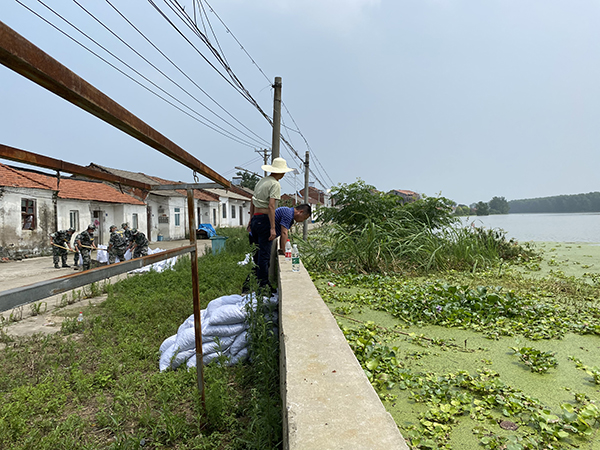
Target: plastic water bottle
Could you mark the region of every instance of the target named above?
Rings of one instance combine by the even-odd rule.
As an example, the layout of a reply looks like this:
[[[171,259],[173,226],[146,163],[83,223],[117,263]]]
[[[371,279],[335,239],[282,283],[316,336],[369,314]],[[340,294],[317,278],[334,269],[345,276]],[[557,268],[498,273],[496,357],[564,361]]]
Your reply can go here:
[[[79,312],[79,315],[77,319],[77,322],[81,324],[81,322],[82,324],[84,319],[83,316],[83,312]]]
[[[285,260],[290,262],[291,258],[292,249],[291,245],[290,240],[288,239],[285,245]]]
[[[292,267],[292,271],[295,272],[299,272],[300,270],[300,259],[299,252],[297,246],[297,244],[294,244],[291,253]]]

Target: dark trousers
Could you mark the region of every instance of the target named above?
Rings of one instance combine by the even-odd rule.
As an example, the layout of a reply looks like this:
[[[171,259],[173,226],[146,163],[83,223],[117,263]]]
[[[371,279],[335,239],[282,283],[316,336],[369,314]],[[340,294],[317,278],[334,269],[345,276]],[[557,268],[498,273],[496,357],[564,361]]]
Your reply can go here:
[[[270,234],[270,225],[269,216],[265,214],[253,216],[251,220],[251,228],[250,243],[257,245],[258,249],[254,255],[255,271],[260,287],[269,286],[269,269],[271,254],[272,241],[269,240]]]

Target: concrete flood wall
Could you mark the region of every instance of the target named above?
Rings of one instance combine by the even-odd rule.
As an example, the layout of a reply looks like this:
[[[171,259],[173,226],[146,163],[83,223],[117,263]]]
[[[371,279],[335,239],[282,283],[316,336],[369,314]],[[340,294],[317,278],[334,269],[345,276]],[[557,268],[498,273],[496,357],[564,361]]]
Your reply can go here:
[[[374,389],[370,384],[330,311],[321,298],[303,265],[299,272],[292,272],[291,265],[283,256],[279,256],[280,339],[281,391],[283,407],[284,450],[369,449],[409,449],[390,414],[386,411]]]

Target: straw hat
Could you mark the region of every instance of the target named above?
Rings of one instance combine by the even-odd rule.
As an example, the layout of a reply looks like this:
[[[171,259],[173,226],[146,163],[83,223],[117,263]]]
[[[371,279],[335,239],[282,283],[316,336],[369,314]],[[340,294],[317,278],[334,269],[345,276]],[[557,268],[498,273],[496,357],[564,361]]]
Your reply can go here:
[[[286,173],[295,170],[287,167],[287,164],[284,158],[279,157],[272,160],[272,165],[264,165],[260,167],[264,171],[272,173]]]

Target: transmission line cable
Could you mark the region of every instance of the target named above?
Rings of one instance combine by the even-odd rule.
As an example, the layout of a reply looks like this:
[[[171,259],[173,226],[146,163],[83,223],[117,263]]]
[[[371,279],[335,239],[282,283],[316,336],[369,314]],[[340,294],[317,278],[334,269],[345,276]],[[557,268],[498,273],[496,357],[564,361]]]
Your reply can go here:
[[[192,32],[197,35],[200,39],[209,49],[217,59],[229,75],[233,81],[228,84],[234,86],[234,82],[240,89],[237,89],[261,114],[273,127],[273,121],[264,111],[243,85],[224,58],[210,42],[207,37],[195,24],[183,7],[178,3],[173,0],[164,0],[167,5]],[[148,0],[153,6],[182,37],[208,62],[208,60],[181,31],[152,0]],[[302,158],[288,141],[281,135],[281,140],[296,156],[299,160],[303,162]],[[226,79],[224,75],[212,64],[209,63],[222,77]]]
[[[136,26],[117,8],[109,0],[105,0],[118,15],[124,20],[145,40],[175,68],[197,88],[230,117],[245,129],[262,141],[263,144],[269,145],[267,141],[249,128],[228,111],[210,95],[195,81],[186,73],[153,42]]]
[[[226,30],[232,37],[248,57],[252,63],[256,66],[260,73],[264,76],[266,80],[270,82],[270,80],[263,70],[256,62],[231,30],[225,23],[210,4],[205,0],[204,1],[209,8],[211,12],[216,16]],[[285,109],[296,127],[296,130],[292,130],[300,134],[304,141],[307,147],[315,158],[323,170],[325,174],[332,184],[335,184],[318,159],[314,151],[310,146],[307,140],[301,131],[290,112],[284,102],[282,103]],[[291,142],[291,138],[288,133],[288,137]],[[202,0],[199,0],[199,3],[202,3]],[[299,155],[296,156],[301,159]]]
[[[260,144],[256,139],[239,129],[209,108],[198,99],[179,84],[167,75],[159,68],[108,27],[93,14],[76,0],[72,0],[78,6],[99,24],[137,55],[172,83],[184,92],[190,97],[210,112],[237,131],[248,138],[255,141]],[[220,126],[183,103],[135,70],[111,53],[112,52],[108,52],[132,70],[154,85],[166,94],[186,107],[216,127],[227,133],[234,135]],[[85,35],[90,39],[90,36]]]
[[[167,99],[139,81],[85,45],[53,23],[31,8],[23,3],[19,0],[14,0],[19,4],[52,27],[95,56],[105,63],[119,72],[140,86],[180,111],[187,115],[191,118],[236,142],[250,147],[254,147],[251,143],[247,142],[225,130],[226,134],[208,125],[199,119]],[[116,59],[140,76],[170,97],[187,108],[204,118],[204,117],[174,97],[159,86],[149,80],[100,44],[47,5],[40,0],[37,1],[57,16]]]

